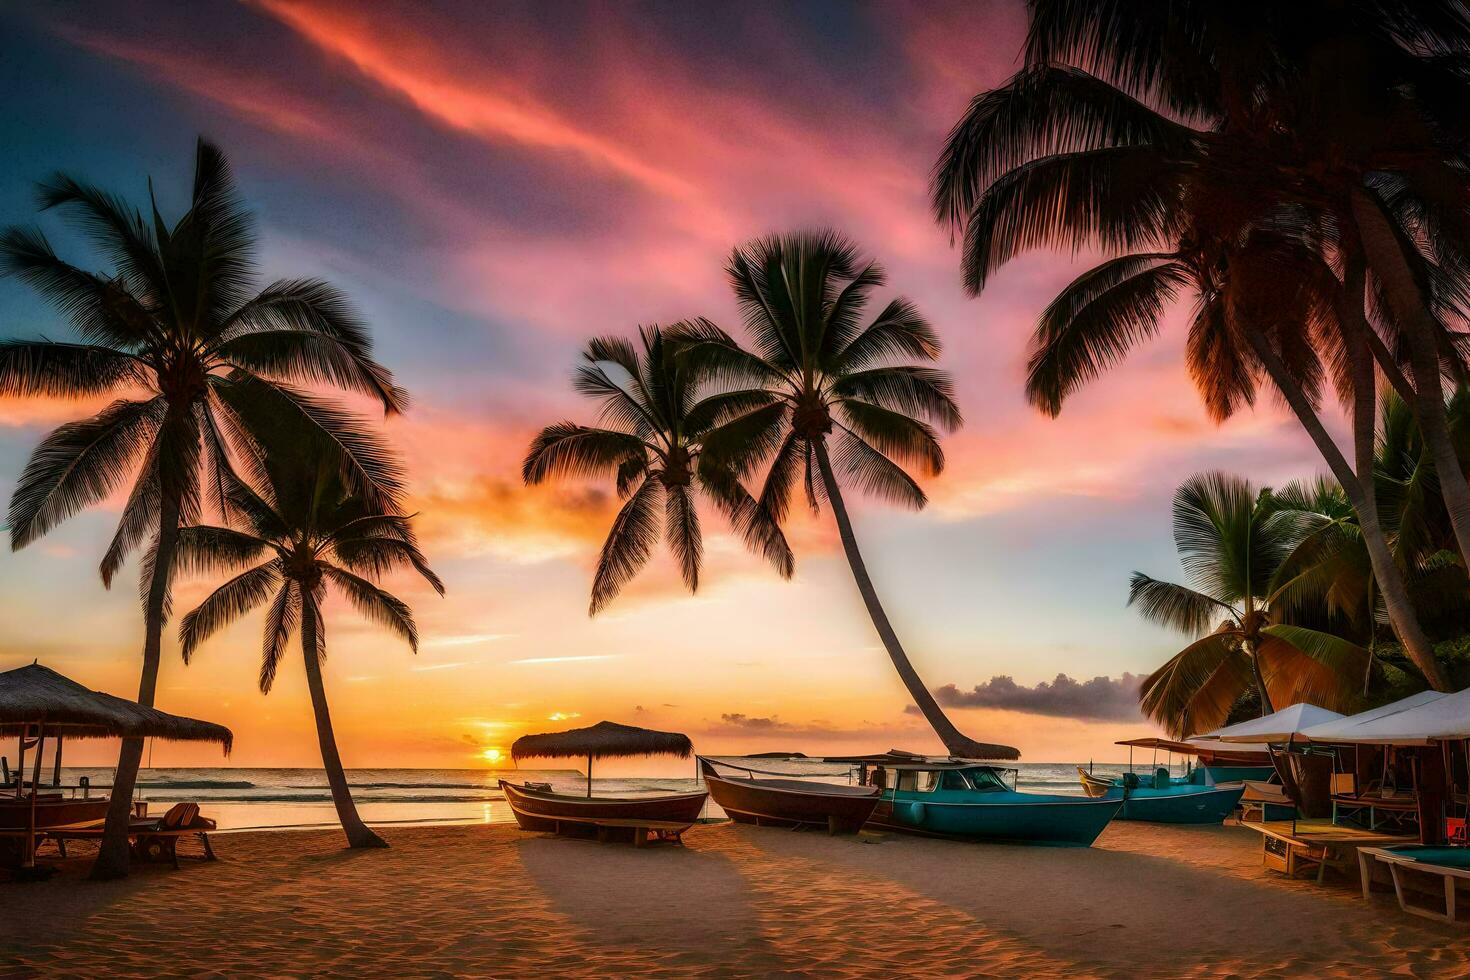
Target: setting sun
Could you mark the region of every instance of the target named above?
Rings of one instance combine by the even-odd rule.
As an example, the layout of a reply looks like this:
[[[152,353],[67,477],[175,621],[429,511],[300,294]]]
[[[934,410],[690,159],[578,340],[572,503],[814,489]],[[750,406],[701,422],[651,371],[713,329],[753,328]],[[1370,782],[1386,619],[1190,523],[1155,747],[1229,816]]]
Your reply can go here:
[[[503,757],[503,751],[499,748],[493,747],[485,749],[482,753],[482,758],[488,762],[495,763],[502,761]]]

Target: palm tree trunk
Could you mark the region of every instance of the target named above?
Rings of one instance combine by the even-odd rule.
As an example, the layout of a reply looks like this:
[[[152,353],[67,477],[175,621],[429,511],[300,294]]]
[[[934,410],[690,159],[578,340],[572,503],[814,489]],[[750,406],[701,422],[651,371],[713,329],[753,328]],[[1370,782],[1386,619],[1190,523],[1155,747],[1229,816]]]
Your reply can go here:
[[[1362,445],[1361,425],[1368,424],[1368,477],[1361,481],[1326,430],[1312,405],[1264,337],[1256,331],[1248,331],[1249,340],[1268,373],[1313,441],[1354,507],[1369,555],[1374,577],[1383,593],[1391,621],[1409,657],[1422,672],[1427,682],[1436,690],[1448,690],[1448,683],[1410,603],[1402,574],[1389,549],[1380,523],[1372,488],[1371,438],[1374,403],[1368,402],[1365,413],[1360,393],[1355,390],[1354,422],[1355,444]]]
[[[1353,187],[1351,204],[1353,215],[1366,257],[1385,291],[1396,322],[1408,341],[1415,396],[1413,403],[1420,428],[1429,447],[1462,560],[1470,562],[1470,488],[1451,437],[1445,405],[1439,351],[1439,324],[1426,304],[1398,237],[1378,201],[1364,187]]]
[[[820,437],[811,441],[823,482],[838,527],[840,538],[854,578],[873,623],[899,675],[913,700],[947,749],[954,756],[970,758],[985,758],[989,749],[961,733],[947,717],[911,664],[882,607],[858,547],[839,487],[832,470],[824,439]]]
[[[309,692],[314,712],[322,759],[336,811],[351,848],[387,848],[388,844],[364,824],[356,810],[345,775],[336,744],[320,668],[317,625],[320,612],[307,587],[302,587],[303,601],[301,632],[302,646]]]
[[[146,601],[145,618],[145,641],[138,699],[139,704],[152,707],[155,697],[161,654],[161,642],[172,566],[177,539],[180,507],[177,498],[164,494],[160,508],[160,521],[153,575]],[[145,744],[143,738],[125,738],[122,743],[99,852],[89,874],[92,880],[108,880],[126,877],[129,865],[129,844],[128,831],[132,810],[132,798]]]
[[[1260,666],[1256,645],[1254,641],[1249,639],[1242,639],[1242,646],[1250,663],[1260,702],[1260,717],[1265,717],[1275,712]]]

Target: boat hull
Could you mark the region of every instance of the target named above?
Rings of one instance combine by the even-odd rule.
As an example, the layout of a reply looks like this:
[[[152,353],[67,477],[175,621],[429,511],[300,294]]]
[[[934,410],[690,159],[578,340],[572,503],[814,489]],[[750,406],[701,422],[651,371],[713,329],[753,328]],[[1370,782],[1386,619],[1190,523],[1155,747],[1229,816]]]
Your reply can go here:
[[[589,825],[598,820],[643,820],[691,825],[698,820],[708,795],[705,791],[637,798],[582,797],[538,790],[501,780],[499,784],[521,828],[528,831],[557,832],[571,825]]]
[[[105,819],[109,802],[108,797],[65,798],[43,794],[35,802],[35,829],[39,831],[92,824]],[[0,800],[0,832],[25,831],[29,826],[31,806],[30,800],[11,797]]]
[[[1020,793],[1008,793],[993,802],[949,802],[903,798],[880,800],[868,826],[943,837],[1054,846],[1089,847],[1122,807],[1122,798],[1059,797]]]
[[[1245,789],[1243,783],[1233,786],[1208,788],[1186,793],[1171,793],[1139,788],[1128,792],[1118,819],[1144,822],[1197,825],[1222,823],[1234,811]]]
[[[859,832],[872,814],[879,801],[877,787],[825,786],[786,779],[727,779],[705,771],[705,781],[711,797],[734,821],[747,824],[783,826],[816,826],[835,834],[853,834]]]

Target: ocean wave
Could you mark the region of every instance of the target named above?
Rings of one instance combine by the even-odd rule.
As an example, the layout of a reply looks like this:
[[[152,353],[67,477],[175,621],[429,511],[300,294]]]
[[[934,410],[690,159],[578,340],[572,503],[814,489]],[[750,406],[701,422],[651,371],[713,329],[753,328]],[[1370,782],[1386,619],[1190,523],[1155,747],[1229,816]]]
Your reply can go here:
[[[150,799],[157,802],[170,802],[193,801],[203,804],[212,803],[329,803],[333,801],[329,791],[324,790],[320,792],[276,793],[228,794],[218,795],[212,794],[207,797],[188,797],[166,792],[150,794]],[[367,795],[356,797],[357,803],[475,803],[501,801],[505,797],[497,792],[477,795],[421,795],[413,794]]]
[[[255,783],[247,781],[197,780],[181,780],[145,781],[141,780],[136,784],[140,787],[154,789],[251,789],[256,787]]]

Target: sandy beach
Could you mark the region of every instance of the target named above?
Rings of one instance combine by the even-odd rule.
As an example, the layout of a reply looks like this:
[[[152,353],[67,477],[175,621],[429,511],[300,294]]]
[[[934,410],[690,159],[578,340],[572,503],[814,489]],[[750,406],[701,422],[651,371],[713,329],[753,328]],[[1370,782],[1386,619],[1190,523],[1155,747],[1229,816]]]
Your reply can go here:
[[[692,829],[686,845],[642,849],[526,834],[506,825],[388,829],[392,850],[349,853],[335,831],[217,834],[218,863],[186,862],[182,871],[148,865],[125,881],[101,885],[80,881],[87,862],[73,859],[62,875],[42,884],[0,884],[0,971],[55,975],[262,974],[572,976],[1360,976],[1391,972],[1416,976],[1460,976],[1470,969],[1465,929],[1403,915],[1388,894],[1365,905],[1352,882],[1289,882],[1260,869],[1256,835],[1239,827],[1194,828],[1115,823],[1089,851],[964,844],[877,833],[848,838],[719,824]]]

